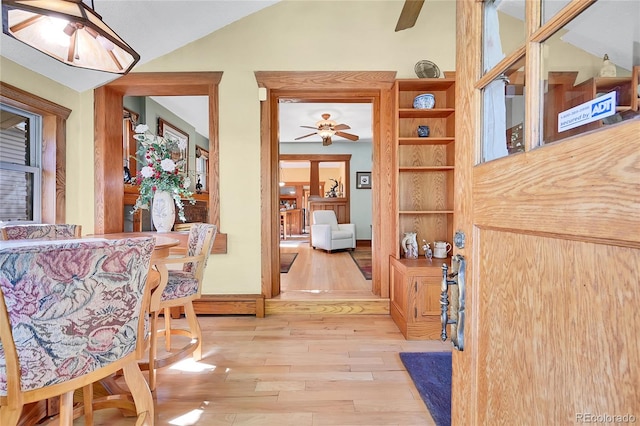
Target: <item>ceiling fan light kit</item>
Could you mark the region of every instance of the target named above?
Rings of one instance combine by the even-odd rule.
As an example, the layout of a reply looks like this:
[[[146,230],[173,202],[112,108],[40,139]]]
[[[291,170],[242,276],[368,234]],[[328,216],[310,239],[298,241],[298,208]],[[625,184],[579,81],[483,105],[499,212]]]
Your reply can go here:
[[[32,47],[59,61],[71,66],[119,74],[127,74],[140,59],[139,54],[135,51],[107,25],[103,22],[101,17],[93,9],[93,0],[2,0],[3,33]]]
[[[330,114],[326,113],[322,115],[322,120],[317,121],[315,127],[309,126],[301,126],[299,127],[315,129],[315,132],[293,139],[297,141],[310,136],[317,135],[321,137],[323,146],[327,146],[332,144],[332,136],[338,136],[352,141],[356,141],[360,138],[356,135],[343,132],[341,131],[351,128],[345,124],[339,124],[335,121],[330,119]]]

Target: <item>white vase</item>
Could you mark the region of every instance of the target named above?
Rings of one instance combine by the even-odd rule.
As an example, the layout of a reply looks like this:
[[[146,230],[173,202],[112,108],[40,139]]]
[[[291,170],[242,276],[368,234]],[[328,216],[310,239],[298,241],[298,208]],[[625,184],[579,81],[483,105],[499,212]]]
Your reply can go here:
[[[158,232],[170,232],[175,222],[175,203],[170,193],[166,191],[157,191],[153,197],[152,212],[151,210],[153,224],[157,231]]]

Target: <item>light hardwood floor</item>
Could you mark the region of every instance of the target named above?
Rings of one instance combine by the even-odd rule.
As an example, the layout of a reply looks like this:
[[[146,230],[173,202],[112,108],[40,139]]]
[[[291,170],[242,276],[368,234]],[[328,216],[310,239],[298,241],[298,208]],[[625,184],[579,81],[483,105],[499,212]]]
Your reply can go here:
[[[156,404],[156,425],[287,425],[304,426],[337,425],[434,425],[433,421],[397,354],[403,351],[449,351],[452,344],[438,341],[406,341],[388,315],[275,315],[262,318],[247,316],[199,316],[204,338],[202,362],[186,361],[182,364],[160,370],[158,374],[158,386],[154,396]],[[103,410],[96,413],[96,424],[108,426],[134,425],[133,418],[123,418],[117,410]],[[80,426],[83,419],[78,419],[75,424]]]
[[[280,247],[281,253],[299,253],[288,273],[280,274],[281,286],[281,294],[275,298],[285,300],[301,300],[326,298],[339,299],[349,298],[368,299],[379,299],[371,291],[371,280],[366,280],[352,259],[348,251],[337,251],[330,253],[323,250],[315,250],[308,244],[308,236],[295,236],[285,241],[281,241]]]
[[[156,404],[156,424],[177,426],[200,425],[318,426],[323,425],[434,425],[433,421],[397,354],[403,351],[449,351],[452,345],[438,341],[406,341],[389,315],[326,315],[314,314],[267,315],[264,319],[247,316],[198,316],[204,333],[203,360],[198,363],[190,361],[158,371],[158,386],[154,396]],[[282,252],[297,252],[298,256],[287,274],[281,274],[282,293],[278,299],[307,301],[337,299],[380,299],[371,293],[371,281],[366,281],[347,252],[328,253],[316,250],[294,238],[281,246]],[[116,410],[104,410],[96,414],[96,425],[115,426],[134,425],[133,419],[124,417]],[[350,311],[343,307],[334,309],[339,312]],[[74,425],[83,425],[79,418]]]

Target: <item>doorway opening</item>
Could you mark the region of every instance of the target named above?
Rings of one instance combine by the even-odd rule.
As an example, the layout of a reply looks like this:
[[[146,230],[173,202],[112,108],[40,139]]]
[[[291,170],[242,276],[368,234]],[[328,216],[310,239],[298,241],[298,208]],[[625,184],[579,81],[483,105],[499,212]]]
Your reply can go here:
[[[356,190],[354,186],[356,170],[371,170],[372,162],[373,118],[371,101],[326,102],[322,99],[280,98],[278,104],[279,197],[280,211],[279,225],[282,230],[279,239],[281,265],[280,278],[280,299],[293,300],[304,300],[320,298],[377,298],[372,292],[371,253],[371,227],[372,205],[371,191]],[[319,232],[314,219],[320,209],[324,215],[331,210],[340,229],[339,234]],[[347,232],[346,239],[330,240],[332,235],[341,235]]]
[[[262,227],[263,235],[262,290],[267,300],[280,294],[280,274],[279,237],[280,230],[279,211],[279,99],[292,99],[297,102],[354,103],[371,103],[373,128],[371,163],[371,174],[372,186],[370,190],[373,205],[389,205],[393,194],[386,190],[390,184],[389,173],[380,174],[381,154],[390,151],[392,144],[392,86],[395,80],[395,72],[264,72],[255,72],[259,87],[267,88],[266,101],[261,104],[262,128],[261,136],[262,178]],[[390,217],[378,208],[373,210],[369,231],[378,237],[372,238],[372,253],[373,275],[371,290],[376,297],[387,298],[389,293],[388,263],[379,259],[388,259],[395,244],[389,240],[387,233],[380,232],[381,226],[390,227]],[[339,273],[333,268],[328,268],[327,273]],[[310,123],[299,123],[296,125],[306,125]]]
[[[371,251],[370,227],[372,210],[371,190],[353,197],[352,181],[355,174],[352,164],[366,163],[367,170],[371,168],[371,143],[362,141],[361,146],[336,147],[336,151],[345,152],[341,154],[285,154],[293,150],[308,152],[318,152],[317,143],[299,144],[294,142],[294,148],[286,147],[287,143],[280,142],[279,168],[280,208],[280,229],[279,240],[281,291],[279,298],[289,300],[305,300],[319,298],[377,298],[372,292]],[[337,235],[341,237],[334,242],[328,241],[329,224],[324,228],[312,225],[314,216],[320,211],[322,215],[330,211],[343,229]]]

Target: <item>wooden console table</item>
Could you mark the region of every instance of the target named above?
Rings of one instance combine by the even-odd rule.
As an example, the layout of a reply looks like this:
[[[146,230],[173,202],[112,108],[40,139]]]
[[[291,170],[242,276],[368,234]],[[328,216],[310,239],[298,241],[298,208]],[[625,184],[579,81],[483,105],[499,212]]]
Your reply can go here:
[[[291,209],[287,210],[280,210],[281,223],[283,230],[282,234],[285,241],[287,237],[293,234],[301,234],[302,224],[302,220],[301,209]]]

